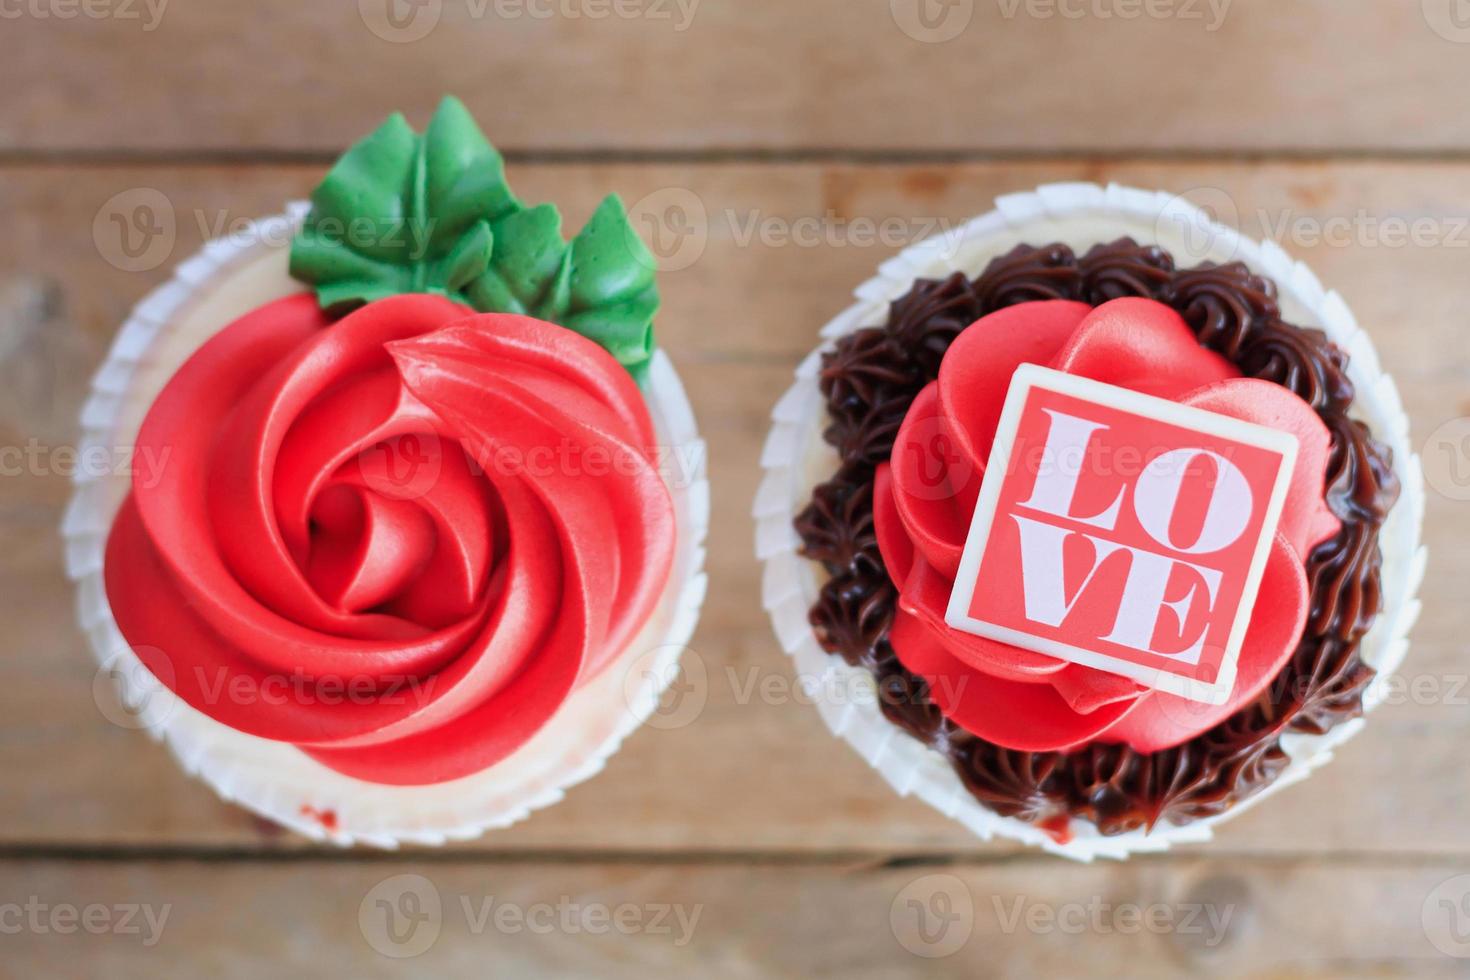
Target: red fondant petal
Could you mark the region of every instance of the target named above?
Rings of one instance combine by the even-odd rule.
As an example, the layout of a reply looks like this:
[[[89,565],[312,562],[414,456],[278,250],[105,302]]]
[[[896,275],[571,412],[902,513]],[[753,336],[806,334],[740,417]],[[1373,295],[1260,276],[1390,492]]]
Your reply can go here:
[[[1007,680],[978,671],[951,655],[929,627],[902,611],[896,615],[890,639],[902,664],[928,682],[930,695],[948,718],[984,740],[1019,751],[1064,751],[1097,739],[1133,711],[1141,701],[1118,701],[1102,705],[1089,714],[1078,713],[1048,684]]]
[[[897,508],[890,465],[885,463],[879,465],[875,471],[873,494],[873,513],[875,534],[881,555],[890,580],[901,586],[908,576],[914,561],[915,551]]]
[[[894,501],[911,542],[925,560],[950,579],[956,574],[983,477],[983,465],[964,455],[939,412],[938,384],[932,384],[923,389],[907,413],[895,441],[891,469]]]
[[[1154,752],[1173,747],[1219,724],[1257,697],[1281,671],[1294,652],[1306,619],[1309,601],[1308,585],[1300,557],[1280,533],[1275,538],[1240,655],[1234,690],[1227,704],[1209,705],[1157,691],[1150,695],[1142,707],[1108,733],[1107,741],[1126,742],[1141,752]]]
[[[901,607],[929,627],[938,641],[955,657],[976,669],[990,672],[1000,677],[1023,681],[1031,681],[1057,673],[1069,666],[1065,661],[951,628],[944,621],[954,582],[942,576],[921,558],[917,558],[903,584],[900,599]]]
[[[1331,453],[1331,436],[1318,414],[1302,399],[1279,385],[1259,379],[1237,379],[1211,385],[1190,393],[1182,400],[1185,404],[1292,434],[1298,442],[1298,455],[1278,527],[1299,555],[1307,556],[1316,545],[1338,533],[1342,525],[1324,501],[1325,477]]]
[[[1086,304],[1068,301],[1043,301],[1015,305],[988,315],[960,333],[943,358],[939,376],[941,412],[950,423],[961,452],[982,469],[988,460],[1000,416],[1013,374],[1024,363],[1049,364],[1091,310]]]
[[[1065,669],[1052,676],[1049,682],[1056,690],[1059,696],[1074,710],[1083,714],[1088,714],[1114,703],[1131,701],[1150,693],[1128,678],[1076,664],[1068,664]]]
[[[361,488],[338,484],[330,487],[317,497],[311,516],[318,531],[308,558],[307,576],[322,599],[344,611],[361,612],[390,601],[406,589],[420,573],[435,549],[436,537],[432,520],[414,503],[389,498]]]
[[[1228,360],[1201,347],[1186,323],[1172,308],[1146,298],[1123,298],[1096,307],[1079,325],[1050,365],[1055,369],[1160,397],[1175,399],[1190,391],[1210,383],[1239,377],[1240,373]]]

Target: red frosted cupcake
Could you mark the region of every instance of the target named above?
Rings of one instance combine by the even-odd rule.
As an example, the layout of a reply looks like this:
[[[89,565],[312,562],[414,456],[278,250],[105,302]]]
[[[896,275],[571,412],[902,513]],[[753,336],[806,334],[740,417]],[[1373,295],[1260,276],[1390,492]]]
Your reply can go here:
[[[181,761],[227,797],[302,832],[346,843],[442,842],[513,822],[592,774],[654,707],[697,620],[707,500],[702,448],[679,379],[654,342],[655,266],[611,197],[569,244],[554,207],[524,207],[506,187],[501,162],[458,101],[446,100],[422,136],[397,116],[342,157],[305,207],[258,224],[256,234],[212,244],[136,310],[97,379],[84,421],[88,444],[131,447],[131,479],[100,476],[82,485],[67,520],[69,559],[81,586],[83,623],[132,711],[117,717],[164,737]]]
[[[767,603],[781,641],[819,692],[822,715],[901,792],[913,793],[987,837],[1002,834],[1087,860],[1208,838],[1210,827],[1242,805],[1311,772],[1379,700],[1373,679],[1398,667],[1417,606],[1423,488],[1395,391],[1344,305],[1277,249],[1250,243],[1165,194],[1066,184],[1004,199],[1000,209],[953,235],[913,247],[857,292],[861,302],[835,321],[776,410],[756,512]],[[1173,257],[1207,243],[1192,268]]]

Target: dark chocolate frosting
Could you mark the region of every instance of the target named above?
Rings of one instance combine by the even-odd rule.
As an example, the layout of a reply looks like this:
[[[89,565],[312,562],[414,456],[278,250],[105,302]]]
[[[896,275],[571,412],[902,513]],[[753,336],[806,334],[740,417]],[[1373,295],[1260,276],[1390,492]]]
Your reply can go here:
[[[1347,356],[1321,333],[1282,321],[1274,284],[1238,263],[1177,270],[1167,251],[1125,239],[1092,248],[1079,260],[1068,245],[1018,246],[972,280],[959,272],[943,280],[921,280],[891,306],[886,324],[849,333],[824,358],[820,381],[831,421],[824,436],[842,457],[838,472],[814,490],[812,500],[795,521],[806,554],[830,573],[809,616],[823,648],[874,674],[885,717],[948,759],[977,801],[1001,814],[1050,828],[1069,815],[1090,820],[1109,836],[1165,822],[1181,825],[1221,813],[1273,783],[1289,762],[1279,743],[1285,733],[1321,734],[1361,714],[1363,694],[1375,674],[1359,657],[1359,643],[1378,615],[1382,602],[1379,530],[1400,493],[1389,450],[1348,414],[1355,392],[1346,375]],[[1203,344],[1234,362],[1244,375],[1279,383],[1305,400],[1321,417],[1334,439],[1326,480],[1328,504],[1343,524],[1340,533],[1314,549],[1306,564],[1312,603],[1303,636],[1290,662],[1261,697],[1220,725],[1175,748],[1145,755],[1125,745],[1096,743],[1068,753],[1015,751],[984,741],[947,720],[929,698],[925,682],[902,667],[888,639],[898,595],[882,560],[873,530],[872,493],[875,468],[889,457],[901,422],[919,390],[936,378],[944,353],[962,330],[994,310],[1032,300],[1069,299],[1096,305],[1131,295],[1151,298],[1176,308]]]

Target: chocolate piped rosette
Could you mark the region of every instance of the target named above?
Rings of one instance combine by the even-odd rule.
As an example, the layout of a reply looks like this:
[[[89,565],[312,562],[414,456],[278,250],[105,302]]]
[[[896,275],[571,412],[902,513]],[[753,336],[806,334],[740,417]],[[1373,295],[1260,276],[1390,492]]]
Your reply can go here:
[[[699,616],[708,508],[703,446],[678,375],[654,342],[655,265],[612,196],[569,243],[553,205],[525,206],[510,193],[500,159],[459,102],[447,99],[421,135],[397,115],[343,156],[305,204],[207,247],[135,310],[98,375],[84,416],[85,446],[130,450],[128,473],[92,476],[79,486],[64,528],[83,626],[130,712],[113,716],[165,740],[182,764],[228,798],[301,833],[345,844],[443,843],[514,822],[593,774],[655,707]]]
[[[831,730],[852,744],[901,794],[914,794],[984,837],[1006,836],[1078,859],[1117,857],[1208,838],[1213,825],[1309,773],[1360,728],[1405,655],[1422,571],[1422,480],[1396,390],[1343,301],[1274,245],[1251,242],[1174,196],[1117,187],[1067,183],[999,199],[997,211],[904,252],[857,290],[858,302],[832,322],[775,410],[755,512],[767,611]]]

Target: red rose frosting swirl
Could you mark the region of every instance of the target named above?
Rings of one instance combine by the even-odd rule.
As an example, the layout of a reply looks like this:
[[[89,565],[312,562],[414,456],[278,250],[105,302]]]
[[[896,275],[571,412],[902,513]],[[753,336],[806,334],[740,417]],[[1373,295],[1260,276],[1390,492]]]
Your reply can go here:
[[[1315,546],[1337,533],[1341,526],[1324,501],[1324,481],[1331,439],[1319,416],[1298,396],[1270,382],[1242,378],[1230,361],[1201,347],[1179,314],[1157,301],[1129,298],[1096,307],[1069,301],[1030,302],[1009,307],[980,320],[960,334],[943,358],[938,379],[919,394],[906,415],[889,462],[878,467],[874,485],[874,521],[880,551],[901,598],[889,639],[903,665],[929,682],[931,697],[950,720],[989,742],[1020,751],[1066,751],[1091,742],[1125,743],[1147,753],[1178,745],[1215,726],[1258,695],[1290,658],[1302,634],[1310,597],[1303,562]],[[945,623],[945,613],[1011,376],[1022,363],[1039,364],[1291,433],[1299,441],[1299,455],[1238,664],[1237,682],[1228,703],[1212,707],[1141,687],[1124,678],[955,630]],[[936,473],[933,439],[947,439],[948,457]]]
[[[231,324],[196,352],[166,386],[143,423],[136,450],[167,462],[157,483],[136,481],[108,541],[104,579],[117,624],[147,666],[188,704],[241,732],[295,744],[331,769],[379,784],[428,784],[470,775],[504,758],[540,730],[570,693],[612,663],[650,617],[669,576],[675,527],[671,499],[652,461],[652,424],[636,384],[605,350],[565,328],[516,315],[473,315],[443,298],[415,294],[376,301],[333,325],[305,294],[269,304]]]

